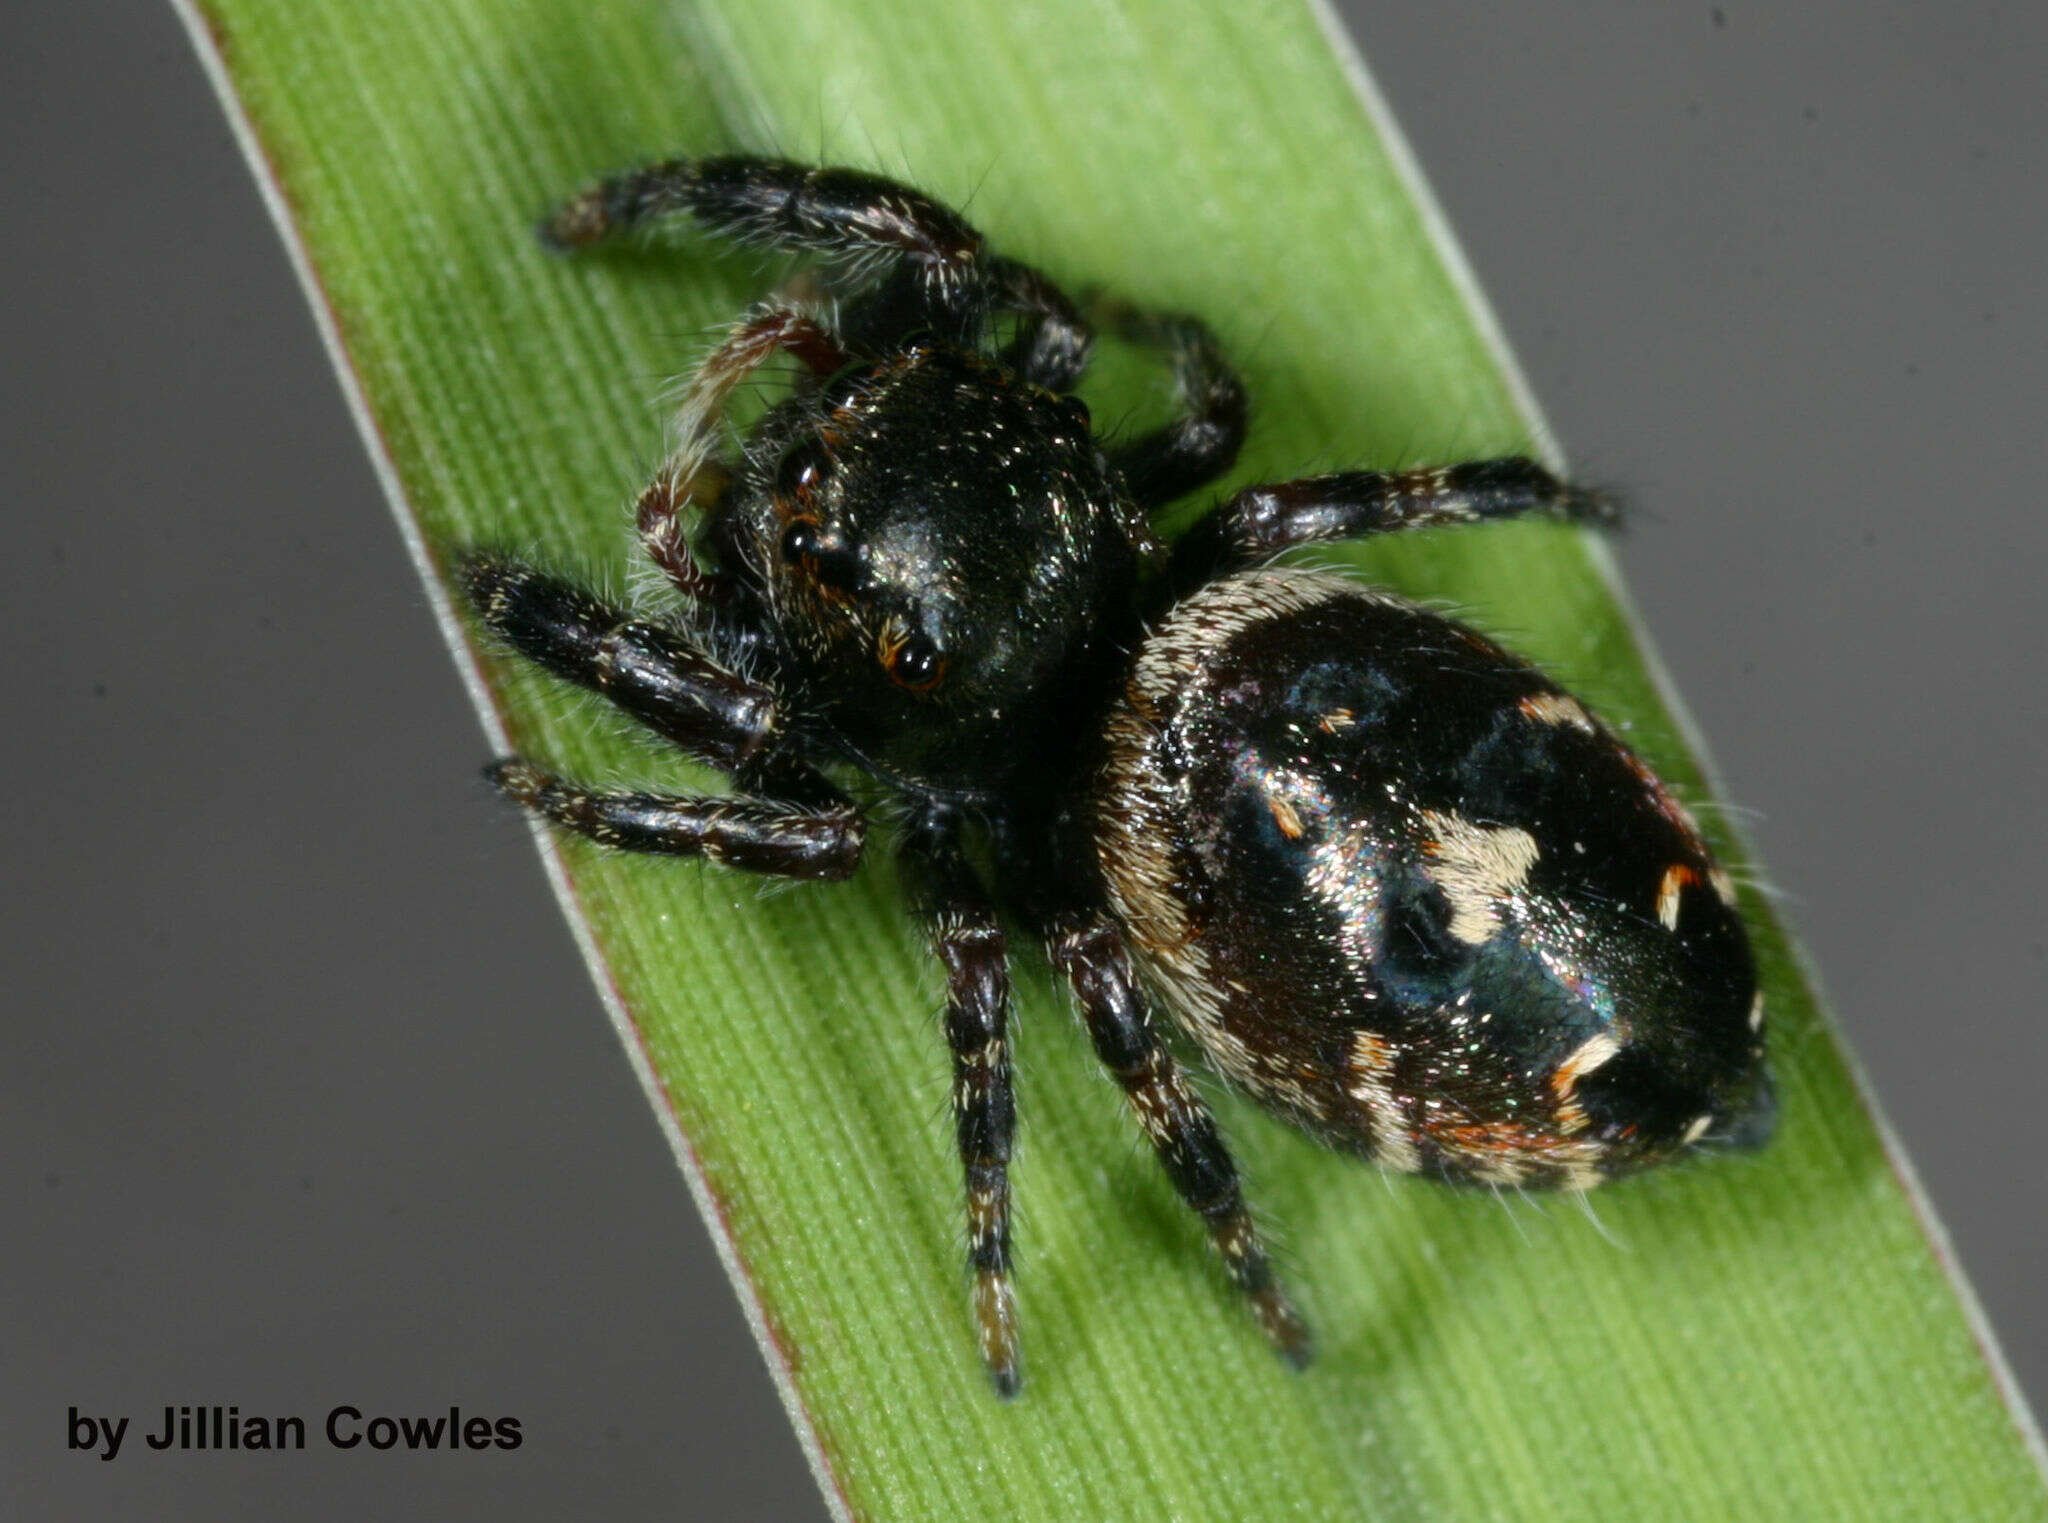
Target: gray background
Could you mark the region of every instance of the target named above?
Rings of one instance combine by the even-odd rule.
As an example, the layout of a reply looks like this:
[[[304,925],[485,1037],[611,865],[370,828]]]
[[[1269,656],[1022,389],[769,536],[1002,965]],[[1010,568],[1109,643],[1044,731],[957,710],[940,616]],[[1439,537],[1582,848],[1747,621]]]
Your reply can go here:
[[[0,591],[4,635],[6,1039],[1,1066],[0,1507],[9,1517],[582,1516],[809,1517],[821,1509],[727,1289],[521,835],[472,781],[483,745],[357,444],[276,238],[169,10],[142,0],[76,0],[0,20],[0,136],[9,206],[0,240],[0,442],[13,505]],[[1558,431],[1580,468],[1630,486],[1648,511],[1621,549],[1638,600],[1809,946],[2028,1389],[2048,1395],[2048,1320],[2035,1293],[2048,1126],[2041,1026],[2043,525],[2036,503],[2043,376],[2044,12],[2014,5],[1534,6],[1351,7],[1351,18]],[[300,1456],[272,1466],[208,1455],[107,1464],[63,1451],[65,1407],[134,1414],[223,1399],[253,1410],[429,1411],[450,1401],[525,1423],[518,1455]]]

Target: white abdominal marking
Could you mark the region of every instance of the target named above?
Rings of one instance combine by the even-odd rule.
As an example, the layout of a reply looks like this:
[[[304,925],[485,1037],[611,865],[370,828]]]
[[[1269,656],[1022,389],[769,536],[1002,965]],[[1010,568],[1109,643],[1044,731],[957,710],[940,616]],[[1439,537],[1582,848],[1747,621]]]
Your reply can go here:
[[[1352,1038],[1345,1068],[1346,1091],[1367,1110],[1370,1127],[1370,1141],[1374,1158],[1387,1168],[1408,1174],[1419,1170],[1421,1157],[1390,1087],[1395,1053],[1387,1039],[1369,1030],[1357,1030]]]
[[[1451,907],[1450,934],[1471,946],[1486,943],[1498,929],[1503,905],[1522,886],[1541,852],[1534,837],[1522,828],[1482,826],[1460,815],[1424,810],[1421,815],[1436,839],[1424,845],[1424,869],[1444,893]]]

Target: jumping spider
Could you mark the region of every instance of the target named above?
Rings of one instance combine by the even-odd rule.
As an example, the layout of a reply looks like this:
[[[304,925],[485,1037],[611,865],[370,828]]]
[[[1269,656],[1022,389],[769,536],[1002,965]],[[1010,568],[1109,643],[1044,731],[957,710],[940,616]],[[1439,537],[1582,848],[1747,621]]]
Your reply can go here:
[[[992,253],[962,216],[909,187],[853,170],[729,156],[654,164],[609,179],[570,200],[542,229],[562,249],[672,215],[728,238],[815,258],[813,295],[771,298],[732,328],[687,387],[678,448],[638,501],[639,538],[685,604],[677,624],[650,622],[500,553],[468,553],[460,580],[484,625],[528,658],[591,690],[733,780],[718,797],[595,792],[514,757],[489,772],[515,802],[599,843],[794,878],[846,879],[864,852],[864,817],[820,768],[853,766],[901,803],[900,872],[944,972],[975,1331],[998,1392],[1019,1387],[1008,1177],[1014,1127],[1004,913],[1044,943],[1161,1163],[1282,1355],[1301,1364],[1310,1345],[1246,1210],[1230,1153],[1151,1015],[1156,1004],[1239,1087],[1309,1133],[1391,1168],[1458,1181],[1583,1189],[1714,1139],[1761,1141],[1771,1116],[1760,994],[1733,891],[1685,810],[1606,726],[1540,673],[1460,624],[1333,574],[1270,566],[1278,552],[1323,540],[1532,514],[1600,523],[1607,504],[1521,457],[1396,472],[1350,471],[1240,490],[1167,550],[1149,516],[1229,469],[1246,432],[1246,393],[1205,326],[1191,317],[1104,306],[1093,316],[1165,356],[1178,385],[1179,415],[1148,434],[1103,440],[1073,392],[1092,348],[1090,319],[1040,271]],[[799,379],[728,460],[718,450],[728,396],[776,354],[798,361]],[[973,835],[996,867],[993,892],[969,860]],[[701,514],[700,566],[684,525]]]

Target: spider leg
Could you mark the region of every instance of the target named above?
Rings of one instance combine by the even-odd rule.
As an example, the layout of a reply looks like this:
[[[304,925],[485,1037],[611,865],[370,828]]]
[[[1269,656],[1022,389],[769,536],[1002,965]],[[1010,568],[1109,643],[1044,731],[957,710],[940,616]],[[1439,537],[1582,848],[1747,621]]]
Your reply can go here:
[[[900,854],[906,885],[936,955],[945,968],[949,988],[944,1030],[953,1061],[952,1101],[957,1143],[965,1178],[973,1314],[979,1346],[998,1395],[1015,1396],[1020,1384],[1019,1349],[1011,1276],[1011,1196],[1008,1170],[1016,1118],[1007,1032],[1010,999],[1004,936],[993,906],[962,850],[955,817],[928,811],[906,830]]]
[[[782,350],[795,355],[816,377],[830,376],[848,358],[825,323],[799,299],[785,295],[762,303],[733,326],[691,378],[678,411],[675,448],[637,502],[636,521],[642,548],[687,598],[723,601],[728,587],[724,580],[697,567],[686,539],[685,514],[695,502],[717,503],[729,483],[729,472],[713,458],[726,405],[733,392],[764,363]]]
[[[1398,472],[1347,472],[1245,488],[1192,525],[1174,549],[1174,580],[1181,587],[1261,562],[1286,549],[1307,544],[1398,530],[1538,515],[1607,526],[1619,521],[1615,503],[1603,494],[1563,481],[1532,459],[1510,457]]]
[[[1014,260],[995,258],[986,267],[996,309],[1018,314],[1022,322],[1001,355],[1002,361],[1031,383],[1062,394],[1071,390],[1087,366],[1094,339],[1093,328],[1070,298],[1044,273]]]
[[[1170,359],[1181,415],[1158,429],[1108,450],[1140,508],[1148,513],[1195,490],[1226,472],[1235,462],[1248,430],[1248,402],[1242,383],[1210,330],[1200,320],[1186,314],[1154,312],[1117,303],[1099,304],[1096,317],[1124,338],[1164,350]]]
[[[934,291],[956,288],[972,279],[983,236],[950,208],[918,191],[887,178],[847,168],[813,166],[760,157],[726,156],[664,161],[632,169],[592,185],[566,201],[539,229],[544,242],[563,249],[588,245],[613,232],[676,213],[688,216],[710,231],[739,242],[785,251],[815,254],[854,271],[880,263],[908,263]]]
[[[459,568],[460,584],[487,627],[524,655],[559,676],[595,692],[700,759],[731,773],[770,751],[782,734],[780,706],[771,688],[743,679],[673,632],[636,619],[567,582],[506,557],[483,552],[468,555]]]
[[[1236,1167],[1209,1111],[1152,1029],[1135,984],[1128,953],[1118,933],[1103,919],[1069,926],[1051,939],[1050,953],[1071,983],[1100,1061],[1121,1084],[1134,1112],[1183,1202],[1202,1217],[1233,1281],[1247,1297],[1260,1324],[1283,1357],[1299,1368],[1309,1360],[1311,1335],[1283,1291],[1243,1201]]]
[[[728,866],[768,875],[808,880],[843,880],[858,868],[864,840],[865,823],[850,803],[824,810],[801,803],[737,795],[713,797],[594,791],[553,776],[515,756],[491,764],[484,773],[504,794],[527,809],[607,847],[632,852],[703,858]]]
[[[650,221],[680,214],[731,240],[820,257],[858,284],[881,267],[894,267],[899,277],[866,296],[847,317],[848,332],[887,347],[921,322],[943,327],[956,339],[970,342],[989,309],[1016,313],[1024,320],[1002,358],[1031,382],[1056,391],[1069,390],[1085,367],[1093,333],[1072,302],[1043,274],[1017,261],[987,257],[983,236],[957,212],[910,186],[862,171],[747,156],[669,160],[624,171],[575,194],[540,225],[541,239],[558,250],[581,247]]]

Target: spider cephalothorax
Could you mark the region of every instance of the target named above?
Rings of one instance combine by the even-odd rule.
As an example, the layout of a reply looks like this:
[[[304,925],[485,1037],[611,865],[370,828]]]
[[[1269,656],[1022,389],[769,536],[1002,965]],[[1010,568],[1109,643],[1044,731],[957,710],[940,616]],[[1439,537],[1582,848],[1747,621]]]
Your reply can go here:
[[[1387,1166],[1461,1181],[1586,1188],[1712,1139],[1759,1142],[1770,1126],[1762,1006],[1732,888],[1683,808],[1607,727],[1534,669],[1451,620],[1332,575],[1266,567],[1280,550],[1333,538],[1532,514],[1600,521],[1607,505],[1519,457],[1403,472],[1347,472],[1246,489],[1211,510],[1165,555],[1148,516],[1228,470],[1245,435],[1246,398],[1205,327],[1193,319],[1098,303],[1093,315],[1169,358],[1181,413],[1154,432],[1105,441],[1072,391],[1090,355],[1091,321],[1036,270],[993,255],[960,216],[908,187],[855,171],[726,157],[655,165],[608,180],[572,200],[542,231],[562,248],[672,213],[725,235],[819,258],[812,298],[776,297],[740,321],[689,383],[675,452],[637,505],[642,544],[684,597],[678,622],[649,622],[502,554],[467,552],[460,577],[485,626],[530,658],[598,693],[734,780],[735,793],[707,797],[594,792],[511,758],[490,773],[514,800],[599,843],[806,879],[846,878],[863,857],[866,823],[822,767],[859,768],[902,804],[899,866],[950,986],[946,1019],[978,1341],[999,1392],[1018,1388],[1008,1173],[1014,1130],[1002,907],[1046,946],[1159,1158],[1278,1348],[1299,1363],[1309,1345],[1247,1214],[1230,1154],[1154,1023],[1145,990],[1226,1076],[1297,1126]],[[799,361],[798,380],[729,461],[717,449],[730,393],[777,353]],[[992,894],[970,860],[978,836],[1000,877]]]
[[[1074,682],[1099,686],[1124,631],[1103,610],[1131,610],[1140,559],[1157,548],[1142,517],[1130,512],[1091,433],[1084,404],[1022,380],[993,361],[925,341],[878,360],[851,359],[826,382],[779,407],[758,429],[718,516],[714,540],[772,631],[784,693],[825,726],[850,757],[899,783],[963,802],[999,794],[1010,771],[1033,762],[1064,718]]]

